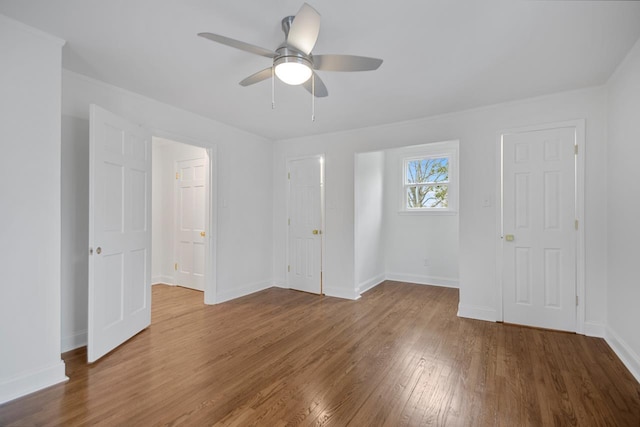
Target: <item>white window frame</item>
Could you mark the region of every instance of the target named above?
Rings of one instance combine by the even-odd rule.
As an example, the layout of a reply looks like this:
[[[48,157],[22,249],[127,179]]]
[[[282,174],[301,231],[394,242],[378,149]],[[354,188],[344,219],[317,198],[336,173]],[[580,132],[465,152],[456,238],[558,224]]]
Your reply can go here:
[[[408,151],[402,158],[401,186],[400,214],[415,214],[422,215],[447,214],[449,215],[458,213],[458,195],[459,191],[458,168],[458,161],[459,141],[446,141],[448,142],[435,143],[421,146],[419,150],[415,150]],[[407,188],[421,184],[407,184],[407,171],[408,163],[412,161],[426,159],[443,158],[445,157],[449,159],[449,181],[441,183],[448,186],[448,194],[447,192],[448,206],[445,208],[440,207],[432,208],[427,207],[421,208],[408,208]]]

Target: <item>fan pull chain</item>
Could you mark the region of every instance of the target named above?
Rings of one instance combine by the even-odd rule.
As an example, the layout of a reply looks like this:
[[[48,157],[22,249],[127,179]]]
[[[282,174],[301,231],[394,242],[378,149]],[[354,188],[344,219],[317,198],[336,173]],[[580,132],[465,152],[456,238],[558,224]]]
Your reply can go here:
[[[315,122],[315,73],[312,73],[312,116],[311,118],[312,122]]]
[[[272,86],[271,84],[272,92],[272,109],[275,109],[275,77],[274,73],[275,67],[272,66],[271,71],[272,69]]]

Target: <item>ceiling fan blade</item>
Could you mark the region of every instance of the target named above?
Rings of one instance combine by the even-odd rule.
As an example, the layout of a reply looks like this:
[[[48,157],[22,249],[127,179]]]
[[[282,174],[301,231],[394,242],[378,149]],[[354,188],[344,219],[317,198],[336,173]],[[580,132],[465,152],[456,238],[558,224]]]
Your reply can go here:
[[[309,78],[303,85],[306,90],[310,93],[315,93],[315,97],[328,97],[328,91],[325,85],[318,75],[318,74],[314,72],[314,76],[315,80],[313,83],[315,88],[312,87],[312,82],[313,78]]]
[[[247,43],[216,34],[204,32],[205,33],[198,33],[198,36],[235,48],[251,53],[270,58],[274,58],[277,54],[273,51]]]
[[[325,71],[344,71],[348,72],[353,71],[363,71],[376,70],[381,65],[383,61],[382,59],[350,55],[342,55],[328,54],[326,55],[313,55],[312,58],[314,69]]]
[[[253,74],[243,80],[239,84],[242,86],[248,86],[262,81],[271,78],[273,72],[271,67],[264,69]]]
[[[320,15],[315,9],[305,2],[292,22],[287,39],[287,44],[305,54],[309,54],[315,45],[318,37],[320,26]]]

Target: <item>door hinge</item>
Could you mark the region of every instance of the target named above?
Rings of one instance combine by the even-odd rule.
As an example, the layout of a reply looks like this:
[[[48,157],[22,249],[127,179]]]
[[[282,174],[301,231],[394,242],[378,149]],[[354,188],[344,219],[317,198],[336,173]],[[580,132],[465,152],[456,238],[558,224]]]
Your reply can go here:
[[[174,263],[174,270],[177,271],[178,269],[178,263]]]
[[[576,294],[576,306],[580,305],[579,304],[579,298]]]
[[[176,172],[175,177],[176,180],[180,178],[180,176],[179,172]]]
[[[287,174],[287,179],[291,180],[290,179],[290,173]]]
[[[288,272],[292,271],[291,270],[290,265],[288,265]]]
[[[578,230],[579,226],[579,222],[577,218],[575,221],[575,229]]]
[[[288,220],[288,225],[290,225],[291,221],[290,222],[290,217]]]
[[[578,145],[574,145],[574,154],[577,155],[578,155]]]

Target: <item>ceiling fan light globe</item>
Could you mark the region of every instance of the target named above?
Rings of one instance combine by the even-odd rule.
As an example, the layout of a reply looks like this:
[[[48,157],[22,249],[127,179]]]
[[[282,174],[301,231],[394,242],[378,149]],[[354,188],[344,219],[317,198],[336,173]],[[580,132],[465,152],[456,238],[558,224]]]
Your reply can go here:
[[[281,62],[275,65],[275,73],[278,78],[285,83],[291,85],[300,85],[307,81],[312,76],[312,71],[310,67],[304,63],[296,62]]]

